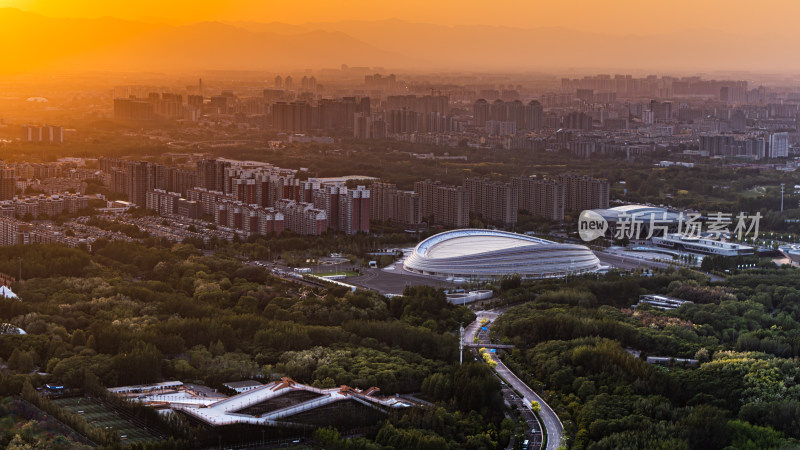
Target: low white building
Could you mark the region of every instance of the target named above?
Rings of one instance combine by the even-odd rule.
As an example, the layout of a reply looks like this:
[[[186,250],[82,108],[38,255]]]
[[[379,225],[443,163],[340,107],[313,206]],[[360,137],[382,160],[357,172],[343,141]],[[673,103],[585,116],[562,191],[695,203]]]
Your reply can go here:
[[[0,286],[0,297],[14,299],[19,299],[19,298],[9,287],[2,285],[4,286]]]
[[[242,381],[232,382],[223,383],[223,386],[233,390],[238,393],[246,392],[254,389],[263,385],[263,384],[257,381],[251,380],[246,380]]]

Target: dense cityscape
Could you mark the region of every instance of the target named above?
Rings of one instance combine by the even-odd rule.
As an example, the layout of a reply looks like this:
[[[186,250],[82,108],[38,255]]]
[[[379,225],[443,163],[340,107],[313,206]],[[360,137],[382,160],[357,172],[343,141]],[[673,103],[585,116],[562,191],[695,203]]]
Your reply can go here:
[[[439,11],[441,19],[422,19],[392,5],[379,12],[311,0],[280,8],[243,0],[228,7],[93,3],[66,12],[55,2],[0,4],[0,38],[22,38],[0,66],[0,447],[12,449],[257,449],[276,448],[375,449],[779,449],[800,447],[800,72],[773,46],[775,36],[727,28],[741,13],[727,9],[705,30],[691,30],[695,19],[660,11],[694,39],[695,48],[665,45],[661,22],[640,28],[655,12],[629,10],[629,36],[601,6],[589,2],[567,23],[565,6],[516,5],[506,24],[489,24],[496,14],[469,6],[409,4],[408,11]],[[743,45],[737,55],[714,45],[734,31],[766,45],[759,53]],[[765,0],[789,16],[798,6],[779,0]],[[538,42],[510,53],[506,42]],[[28,29],[63,40],[29,38]]]

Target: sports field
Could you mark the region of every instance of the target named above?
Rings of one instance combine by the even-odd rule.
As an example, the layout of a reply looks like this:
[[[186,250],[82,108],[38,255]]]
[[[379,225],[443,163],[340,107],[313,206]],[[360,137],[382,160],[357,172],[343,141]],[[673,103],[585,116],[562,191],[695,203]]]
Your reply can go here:
[[[103,429],[110,429],[116,431],[120,436],[123,443],[139,443],[156,442],[158,438],[130,421],[123,418],[119,414],[88,398],[84,397],[71,397],[67,398],[54,399],[53,402],[73,413],[83,416],[91,425]]]

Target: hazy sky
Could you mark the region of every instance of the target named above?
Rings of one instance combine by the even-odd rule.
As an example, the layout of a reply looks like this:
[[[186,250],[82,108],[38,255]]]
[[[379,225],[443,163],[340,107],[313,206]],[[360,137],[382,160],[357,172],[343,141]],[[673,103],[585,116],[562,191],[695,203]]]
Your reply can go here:
[[[127,19],[161,18],[171,23],[216,20],[249,20],[265,22],[277,21],[295,24],[309,22],[397,18],[412,21],[447,25],[470,24],[493,24],[528,28],[555,26],[620,35],[660,33],[695,28],[704,28],[743,34],[795,34],[791,19],[800,16],[800,0],[672,0],[664,1],[642,0],[361,0],[110,0],[0,0],[0,7],[12,7],[53,17],[92,18],[110,16]]]

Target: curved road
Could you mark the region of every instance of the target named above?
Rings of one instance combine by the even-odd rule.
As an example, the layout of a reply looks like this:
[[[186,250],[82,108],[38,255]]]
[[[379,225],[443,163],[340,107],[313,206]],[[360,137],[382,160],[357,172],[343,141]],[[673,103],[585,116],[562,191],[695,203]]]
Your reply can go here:
[[[551,407],[532,389],[521,380],[496,356],[492,355],[497,364],[495,369],[498,374],[506,380],[506,382],[524,396],[525,404],[529,409],[531,401],[538,401],[541,407],[539,414],[544,424],[547,434],[547,443],[546,450],[557,450],[561,444],[563,433],[563,425],[558,417]],[[471,344],[475,335],[479,328],[481,319],[486,319],[491,322],[504,313],[507,308],[495,310],[477,311],[477,319],[466,327],[463,338],[465,344]]]

